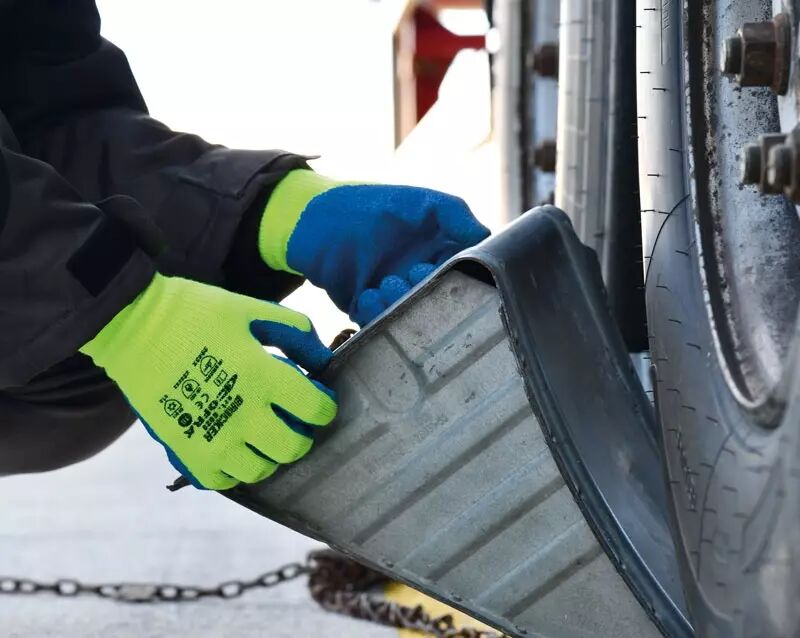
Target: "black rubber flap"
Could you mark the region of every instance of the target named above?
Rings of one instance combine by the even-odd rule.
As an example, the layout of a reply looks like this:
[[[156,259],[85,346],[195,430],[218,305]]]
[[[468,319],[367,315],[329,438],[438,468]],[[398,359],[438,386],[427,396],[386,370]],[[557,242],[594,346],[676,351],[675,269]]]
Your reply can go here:
[[[573,567],[605,553],[656,626],[667,636],[690,636],[667,516],[666,490],[651,409],[608,308],[595,254],[579,242],[565,213],[550,206],[534,209],[485,242],[453,258],[411,294],[340,348],[324,378],[340,395],[340,416],[330,431],[319,436],[312,454],[259,485],[239,487],[225,494],[256,512],[322,541],[387,574],[518,637],[539,633],[538,610],[520,613],[548,584],[538,586],[537,573],[552,568],[557,576],[572,569],[554,563],[574,549]],[[548,511],[578,518],[555,533],[554,540],[544,538]],[[530,524],[530,546],[509,540],[507,553],[496,539]],[[506,562],[503,572],[470,589],[488,568]],[[487,544],[496,550],[489,564],[478,566]],[[610,635],[614,623],[602,621],[595,635]],[[621,611],[630,595],[620,583],[620,604]],[[607,609],[615,604],[601,593],[596,600]],[[554,625],[559,635],[570,635],[567,626]],[[609,579],[622,582],[611,567]],[[531,560],[530,573],[519,575]],[[550,555],[540,546],[550,541]]]

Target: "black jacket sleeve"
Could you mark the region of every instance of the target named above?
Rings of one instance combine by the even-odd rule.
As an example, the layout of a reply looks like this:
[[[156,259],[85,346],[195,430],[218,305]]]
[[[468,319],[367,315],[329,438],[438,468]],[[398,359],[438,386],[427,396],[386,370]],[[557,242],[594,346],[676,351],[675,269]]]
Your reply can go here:
[[[73,354],[149,283],[156,269],[145,247],[156,242],[138,241],[148,235],[147,222],[134,201],[128,198],[111,198],[97,206],[88,204],[48,165],[19,153],[9,146],[0,145],[0,389],[24,385],[33,376]]]
[[[175,132],[149,116],[123,52],[99,36],[99,17],[93,0],[17,0],[18,21],[34,32],[18,32],[17,56],[10,74],[0,103],[25,153],[52,165],[89,202],[124,193],[136,200],[161,230],[167,242],[157,262],[160,271],[225,286],[233,290],[268,298],[278,298],[301,283],[298,278],[269,270],[258,257],[256,234],[259,217],[273,186],[292,168],[306,167],[306,158],[281,151],[242,151],[209,144],[197,136]],[[56,37],[43,38],[43,32],[54,33]]]
[[[258,258],[255,237],[259,216],[273,185],[293,168],[305,166],[305,158],[277,151],[236,151],[208,144],[195,136],[176,133],[149,117],[123,53],[99,36],[99,18],[93,0],[0,0],[0,389],[23,385],[28,379],[74,353],[145,287],[156,270],[216,283],[254,295],[277,298],[300,283],[297,278],[271,271]],[[155,226],[161,230],[163,250],[156,251]]]

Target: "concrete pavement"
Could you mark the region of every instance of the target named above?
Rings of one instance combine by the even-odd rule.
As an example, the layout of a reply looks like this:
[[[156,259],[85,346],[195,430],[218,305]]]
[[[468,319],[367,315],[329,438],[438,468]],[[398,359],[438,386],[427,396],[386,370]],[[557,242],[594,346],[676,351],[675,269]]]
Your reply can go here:
[[[208,585],[231,579],[252,577],[287,562],[302,560],[314,542],[258,516],[216,494],[187,488],[173,494],[163,487],[177,475],[165,459],[162,449],[137,424],[115,444],[92,460],[53,473],[0,479],[0,574],[45,579],[72,577],[94,581],[164,581]],[[128,605],[87,598],[63,599],[49,595],[0,597],[0,636],[11,638],[35,638],[53,636],[64,638],[122,637],[161,638],[177,636],[246,638],[266,635],[271,638],[308,637],[388,638],[397,636],[396,631],[324,612],[310,599],[303,579],[270,590],[250,593],[233,601],[206,601],[184,604]]]

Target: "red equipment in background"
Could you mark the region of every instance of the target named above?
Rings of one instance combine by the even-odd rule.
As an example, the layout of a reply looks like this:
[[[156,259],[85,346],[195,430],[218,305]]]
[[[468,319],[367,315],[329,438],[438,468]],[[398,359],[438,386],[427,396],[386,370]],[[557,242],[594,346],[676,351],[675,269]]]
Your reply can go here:
[[[435,1],[413,3],[404,14],[395,32],[394,44],[395,54],[395,141],[398,146],[436,101],[442,81],[453,60],[459,52],[465,49],[485,49],[485,35],[457,35],[442,26],[436,15],[437,10],[445,8],[478,9],[483,8],[482,0],[437,0]]]

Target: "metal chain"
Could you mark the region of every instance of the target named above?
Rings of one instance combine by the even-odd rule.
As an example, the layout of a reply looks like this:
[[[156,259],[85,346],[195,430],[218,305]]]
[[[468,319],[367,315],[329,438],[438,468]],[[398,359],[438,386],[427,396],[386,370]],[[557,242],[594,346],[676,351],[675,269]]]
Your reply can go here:
[[[51,582],[42,582],[24,578],[0,577],[0,595],[51,593],[64,597],[75,597],[81,595],[89,595],[121,602],[133,603],[190,602],[205,598],[218,598],[227,599],[239,597],[248,591],[257,588],[269,588],[293,580],[310,573],[309,564],[290,563],[276,570],[265,573],[252,580],[244,581],[235,580],[224,582],[212,587],[189,586],[166,583],[139,583],[129,582],[94,584],[88,584],[75,579],[61,579]]]
[[[147,583],[129,582],[89,584],[76,579],[63,579],[47,582],[24,578],[0,577],[0,595],[28,595],[48,593],[63,597],[92,596],[119,602],[139,604],[194,602],[204,598],[233,599],[255,589],[270,588],[309,575],[308,584],[312,598],[324,609],[351,617],[399,628],[413,629],[437,638],[508,638],[502,634],[470,628],[456,628],[451,614],[432,616],[420,605],[409,607],[389,601],[374,593],[376,588],[389,582],[387,577],[331,550],[320,550],[309,554],[305,563],[294,562],[263,574],[251,580],[230,580],[211,587],[181,585],[168,583]]]

